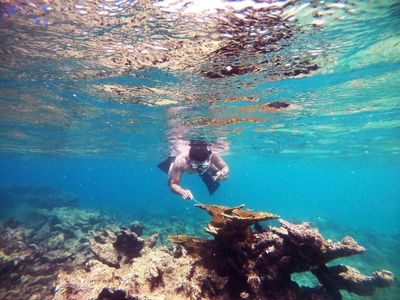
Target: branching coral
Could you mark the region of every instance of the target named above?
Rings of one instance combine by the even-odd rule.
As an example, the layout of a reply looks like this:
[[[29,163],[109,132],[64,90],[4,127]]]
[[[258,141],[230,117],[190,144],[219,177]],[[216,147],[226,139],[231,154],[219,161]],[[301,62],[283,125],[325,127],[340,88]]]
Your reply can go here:
[[[376,272],[371,276],[365,276],[355,269],[341,265],[329,267],[326,264],[334,259],[362,253],[366,250],[357,244],[351,237],[345,237],[342,241],[335,243],[329,240],[325,240],[319,232],[308,223],[296,225],[280,219],[280,228],[272,227],[262,232],[253,232],[249,226],[261,221],[274,219],[279,217],[270,213],[254,212],[247,210],[242,210],[243,205],[231,208],[223,206],[207,205],[196,205],[206,211],[212,216],[211,222],[206,226],[205,231],[213,235],[214,240],[206,240],[185,236],[170,236],[171,241],[181,245],[188,250],[189,254],[199,257],[202,264],[209,269],[213,270],[220,276],[228,278],[225,286],[216,294],[228,294],[231,298],[272,299],[341,299],[340,290],[345,290],[361,295],[372,295],[377,287],[388,287],[394,280],[394,274],[385,270]],[[311,271],[321,284],[314,288],[301,287],[290,278],[292,273]]]

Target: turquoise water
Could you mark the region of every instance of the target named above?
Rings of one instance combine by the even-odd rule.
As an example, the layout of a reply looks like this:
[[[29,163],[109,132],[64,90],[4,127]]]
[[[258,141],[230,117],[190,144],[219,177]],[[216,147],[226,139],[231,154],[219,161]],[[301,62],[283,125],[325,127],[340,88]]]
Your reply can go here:
[[[298,221],[302,220],[315,221],[322,219],[360,230],[375,231],[391,235],[399,234],[399,207],[398,170],[389,164],[366,159],[361,160],[288,158],[280,158],[253,156],[236,158],[232,155],[225,158],[231,169],[230,177],[214,195],[209,195],[206,188],[197,176],[185,175],[182,180],[182,186],[190,188],[198,200],[205,203],[214,203],[232,206],[243,203],[255,210],[265,210],[280,214],[284,218]],[[79,204],[83,207],[101,209],[110,214],[114,214],[127,223],[144,212],[166,214],[179,214],[189,210],[196,210],[189,201],[184,201],[178,196],[170,193],[165,174],[158,170],[156,166],[163,158],[137,161],[129,158],[77,158],[41,157],[25,158],[2,159],[1,181],[5,187],[22,185],[35,186],[50,186],[75,193],[79,198]]]
[[[234,206],[243,203],[252,210],[269,211],[293,222],[311,221],[328,237],[339,239],[349,234],[371,251],[354,260],[361,271],[368,272],[384,268],[400,274],[400,262],[398,257],[400,230],[400,47],[399,24],[400,4],[396,1],[317,2],[297,1],[282,8],[283,1],[275,2],[276,8],[257,19],[258,1],[253,2],[254,10],[227,8],[218,12],[195,1],[180,11],[168,1],[118,1],[77,3],[57,1],[52,4],[38,2],[28,7],[19,1],[0,2],[0,154],[0,188],[24,186],[48,186],[76,194],[80,208],[98,209],[104,214],[113,216],[123,224],[136,219],[146,222],[177,216],[189,224],[199,224],[198,234],[208,219],[188,202],[170,192],[165,174],[156,165],[167,157],[179,142],[196,138],[223,145],[221,154],[231,169],[229,178],[214,195],[210,196],[198,176],[183,176],[182,186],[190,188],[199,202]],[[398,284],[370,299],[397,299]],[[289,108],[276,111],[267,109],[265,105],[275,101],[290,103]],[[278,16],[279,22],[268,21],[268,14]],[[5,207],[2,216],[8,216]]]

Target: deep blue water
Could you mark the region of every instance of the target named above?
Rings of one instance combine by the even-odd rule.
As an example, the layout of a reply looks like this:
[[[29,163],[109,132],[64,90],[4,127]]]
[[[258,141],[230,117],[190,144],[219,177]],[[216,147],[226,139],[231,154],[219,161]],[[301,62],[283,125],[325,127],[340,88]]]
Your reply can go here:
[[[190,188],[198,201],[211,204],[232,205],[246,204],[250,209],[276,213],[285,219],[300,221],[314,221],[321,218],[336,223],[340,223],[358,230],[372,230],[393,235],[400,234],[400,205],[399,168],[396,164],[371,158],[335,159],[300,159],[296,157],[264,157],[255,155],[241,156],[227,155],[225,159],[231,169],[230,177],[213,196],[209,195],[201,180],[195,175],[183,175],[182,186]],[[184,213],[187,209],[198,210],[192,206],[193,202],[183,200],[178,196],[171,193],[167,184],[167,176],[156,166],[163,158],[159,156],[148,160],[138,160],[134,158],[109,158],[105,157],[81,158],[75,157],[71,158],[39,156],[40,157],[22,157],[2,158],[0,178],[3,187],[23,185],[51,186],[75,193],[79,198],[81,207],[99,209],[120,219],[122,223],[131,221],[147,210],[153,214],[163,215]]]

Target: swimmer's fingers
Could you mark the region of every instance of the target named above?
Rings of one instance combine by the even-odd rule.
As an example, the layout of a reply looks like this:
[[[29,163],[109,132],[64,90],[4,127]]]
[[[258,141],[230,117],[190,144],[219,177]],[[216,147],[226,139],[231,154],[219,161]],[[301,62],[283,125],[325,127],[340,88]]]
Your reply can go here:
[[[186,189],[187,190],[183,190],[182,194],[181,194],[183,199],[188,200],[194,199],[193,198],[193,196],[190,190]]]
[[[214,177],[213,178],[214,181],[219,180],[224,180],[228,178],[226,177],[228,177],[226,173],[222,171],[218,171]]]
[[[228,176],[227,174],[223,174],[219,179],[220,180],[225,180],[229,177]]]

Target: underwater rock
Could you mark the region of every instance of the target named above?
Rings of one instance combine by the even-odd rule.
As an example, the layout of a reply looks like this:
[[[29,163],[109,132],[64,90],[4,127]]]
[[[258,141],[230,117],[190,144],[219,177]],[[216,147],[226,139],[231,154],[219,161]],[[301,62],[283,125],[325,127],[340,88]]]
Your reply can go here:
[[[59,250],[53,250],[46,252],[47,253],[42,256],[42,261],[54,264],[60,264],[64,262],[73,256],[73,253],[69,252],[71,251]]]
[[[340,290],[345,290],[361,295],[372,295],[377,287],[386,287],[394,282],[394,274],[385,270],[374,273],[371,277],[361,274],[358,270],[345,266],[325,266],[334,259],[362,253],[366,250],[357,244],[351,237],[345,237],[342,241],[335,243],[329,240],[325,240],[319,232],[308,223],[296,225],[280,219],[280,228],[271,227],[269,231],[261,232],[252,232],[250,226],[260,221],[274,219],[278,216],[267,213],[254,213],[248,210],[242,210],[243,205],[231,208],[223,206],[207,205],[195,205],[208,212],[212,217],[211,222],[203,229],[214,236],[213,241],[186,236],[169,236],[170,241],[183,246],[190,254],[200,260],[201,264],[208,269],[216,272],[219,276],[228,278],[226,285],[215,293],[220,294],[226,294],[235,299],[337,299],[341,299]],[[290,274],[311,271],[320,282],[320,286],[313,288],[304,288],[299,286],[291,280]]]
[[[0,229],[0,279],[2,283],[0,289],[0,299],[53,299],[54,293],[54,284],[60,270],[71,273],[77,266],[85,266],[87,262],[95,257],[89,247],[89,231],[98,230],[110,222],[109,218],[103,217],[96,213],[69,207],[45,209],[38,209],[36,215],[40,220],[32,227],[25,227],[19,222],[14,219],[9,219],[5,221]]]
[[[171,250],[173,254],[174,258],[178,258],[182,257],[183,253],[183,249],[182,246],[178,245],[175,245]]]
[[[114,248],[118,251],[118,253],[122,254],[127,257],[128,261],[129,260],[140,255],[140,251],[141,251],[144,245],[144,240],[141,238],[137,236],[137,234],[133,232],[129,229],[124,227],[122,227],[120,233],[116,236],[116,240],[113,244]]]
[[[147,275],[146,278],[150,283],[150,289],[153,290],[157,287],[163,284],[163,273],[161,269],[156,266],[152,266],[149,270]]]
[[[57,249],[61,247],[64,244],[65,240],[63,232],[49,238],[47,244],[48,249]]]
[[[394,281],[394,275],[392,272],[385,270],[375,272],[370,276],[363,275],[361,272],[356,269],[342,265],[330,267],[324,267],[317,269],[313,272],[321,283],[331,291],[345,290],[363,296],[369,296],[374,294],[376,288],[382,288],[389,287]]]
[[[141,236],[143,233],[145,227],[144,224],[138,221],[134,221],[130,223],[128,227],[129,227],[131,231],[135,233],[139,236]]]
[[[52,273],[52,266],[42,263],[41,258],[44,249],[36,245],[32,247],[26,243],[26,232],[22,226],[16,227],[11,223],[7,223],[13,225],[12,227],[4,226],[0,229],[0,295],[0,299],[36,299],[50,299],[52,294],[51,291],[54,282],[57,276]]]
[[[293,224],[283,220],[279,220],[281,227],[279,228],[272,228],[271,231],[294,245],[292,256],[297,256],[308,259],[308,265],[317,265],[321,263],[326,263],[334,259],[353,255],[363,253],[366,249],[356,243],[351,237],[345,237],[341,242],[333,243],[329,240],[324,239],[317,229],[311,227],[311,223]]]
[[[133,258],[140,256],[140,252],[145,245],[145,241],[139,237],[127,227],[121,227],[119,232],[115,233],[110,230],[104,230],[93,235],[93,237],[90,242],[91,249],[92,251],[100,261],[111,267],[119,268],[121,264],[129,262]]]
[[[160,234],[158,233],[154,233],[156,234],[153,234],[148,238],[145,240],[145,246],[151,248],[155,247],[159,238]]]
[[[135,300],[139,298],[133,297],[128,297],[126,296],[126,292],[121,290],[116,290],[115,292],[111,292],[109,289],[105,288],[104,288],[96,299],[97,300]]]
[[[210,299],[210,295],[217,296],[216,291],[226,284],[226,279],[220,277],[211,270],[207,270],[203,267],[198,265],[190,256],[183,255],[178,259],[173,257],[173,253],[164,247],[156,247],[152,249],[144,247],[140,256],[122,265],[117,269],[102,263],[96,259],[89,262],[91,268],[76,268],[73,273],[61,272],[57,280],[57,285],[54,300],[73,299],[114,299],[109,295],[114,295],[117,291],[125,293],[123,299]],[[106,294],[111,298],[104,298]],[[103,292],[105,288],[108,292]]]
[[[107,230],[102,231],[97,233],[93,235],[93,237],[90,241],[90,246],[91,250],[95,255],[98,260],[107,265],[114,268],[120,268],[119,260],[119,256],[117,250],[113,246],[113,242],[114,244],[116,238],[114,233]]]

